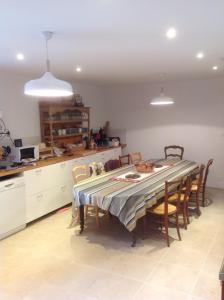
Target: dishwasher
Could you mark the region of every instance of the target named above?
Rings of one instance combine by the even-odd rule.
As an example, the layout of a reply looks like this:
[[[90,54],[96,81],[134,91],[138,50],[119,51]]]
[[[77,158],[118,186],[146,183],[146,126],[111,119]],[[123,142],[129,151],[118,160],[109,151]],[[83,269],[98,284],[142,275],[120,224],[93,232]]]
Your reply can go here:
[[[25,203],[25,180],[23,174],[19,175],[4,179],[0,180],[0,240],[26,227]]]

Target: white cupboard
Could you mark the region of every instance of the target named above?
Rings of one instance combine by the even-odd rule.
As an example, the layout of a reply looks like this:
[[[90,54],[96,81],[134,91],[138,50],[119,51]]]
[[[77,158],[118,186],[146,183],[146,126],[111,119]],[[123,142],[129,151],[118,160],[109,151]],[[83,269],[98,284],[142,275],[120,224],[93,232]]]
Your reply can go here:
[[[73,183],[72,174],[72,169],[76,166],[100,161],[104,163],[111,159],[118,159],[119,155],[121,155],[121,148],[116,148],[114,149],[108,150],[81,158],[74,159],[27,171],[24,172],[26,187],[26,223],[30,222],[59,208],[63,206],[72,202],[73,195],[72,194]]]

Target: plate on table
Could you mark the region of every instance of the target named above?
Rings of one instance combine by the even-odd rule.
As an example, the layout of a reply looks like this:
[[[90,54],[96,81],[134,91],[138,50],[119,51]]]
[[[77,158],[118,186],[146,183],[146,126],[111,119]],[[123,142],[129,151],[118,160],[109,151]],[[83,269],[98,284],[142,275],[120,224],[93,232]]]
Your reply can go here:
[[[164,166],[160,164],[155,164],[154,167],[157,168],[162,168]]]
[[[128,174],[124,177],[127,179],[137,179],[141,177],[139,174],[133,173],[135,174]]]

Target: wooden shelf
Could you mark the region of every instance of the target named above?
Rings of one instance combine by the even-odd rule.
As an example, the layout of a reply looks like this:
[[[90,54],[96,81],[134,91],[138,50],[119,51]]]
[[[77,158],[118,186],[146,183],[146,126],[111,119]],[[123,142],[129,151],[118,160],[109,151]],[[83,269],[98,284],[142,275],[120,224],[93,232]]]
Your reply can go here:
[[[83,140],[83,136],[88,135],[89,137],[90,127],[90,107],[74,107],[73,102],[68,100],[62,100],[64,101],[50,102],[43,102],[39,103],[40,117],[41,132],[42,142],[46,142],[46,145],[52,146],[63,147],[70,143],[82,143]],[[58,133],[62,129],[71,129],[73,128],[85,128],[89,130],[86,132],[78,132],[69,134],[59,135],[53,135],[53,133]],[[74,113],[74,111],[79,111],[79,114]],[[67,132],[73,132],[72,130],[70,131],[67,130]]]
[[[78,119],[76,120],[49,120],[43,121],[44,123],[49,124],[57,124],[72,123],[79,123],[84,121],[88,121],[88,119]]]
[[[68,135],[59,135],[57,136],[53,135],[53,139],[67,138],[72,137],[80,136],[86,134],[88,134],[88,132],[84,133],[79,133]],[[43,137],[47,138],[51,138],[51,136],[47,135]]]

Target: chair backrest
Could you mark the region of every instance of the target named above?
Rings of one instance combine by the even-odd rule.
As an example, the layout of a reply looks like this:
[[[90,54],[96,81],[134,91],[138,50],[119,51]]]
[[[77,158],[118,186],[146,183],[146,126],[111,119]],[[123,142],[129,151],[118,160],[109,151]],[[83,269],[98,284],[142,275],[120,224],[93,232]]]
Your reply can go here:
[[[209,169],[210,167],[213,163],[213,159],[209,159],[209,160],[206,167],[205,172],[203,183],[203,187],[206,187],[207,179],[209,173]]]
[[[89,166],[85,165],[81,165],[81,166],[74,167],[72,170],[72,174],[73,178],[75,184],[81,181],[89,178],[90,176],[90,171]]]
[[[192,175],[188,175],[186,180],[185,183],[185,189],[186,187],[184,194],[184,200],[182,201],[187,202],[189,200],[191,192],[192,182]]]
[[[171,145],[169,146],[165,146],[164,149],[165,155],[165,159],[167,159],[169,157],[179,157],[182,161],[184,152],[184,147],[176,145]],[[172,151],[174,152],[169,152]]]
[[[108,172],[121,167],[120,162],[117,158],[116,160],[110,160],[105,163],[104,167],[106,172]]]
[[[203,177],[205,166],[204,164],[201,164],[200,168],[197,169],[192,175],[196,176],[197,178],[196,184],[198,188],[197,189],[197,194],[201,193],[200,192],[200,188],[202,184],[203,180]]]
[[[127,155],[119,156],[120,165],[121,167],[127,165],[131,164],[130,163],[130,156],[128,153]]]
[[[179,180],[171,181],[166,181],[165,183],[165,187],[164,208],[165,211],[164,212],[165,217],[168,217],[168,206],[169,200],[168,202],[169,197],[173,195],[173,194],[177,194],[178,196],[176,202],[177,210],[179,210],[180,205],[180,201],[181,193],[183,185],[183,179],[177,179]]]
[[[133,164],[137,163],[141,161],[142,161],[142,156],[140,152],[133,152],[129,154],[130,158],[130,162]]]

